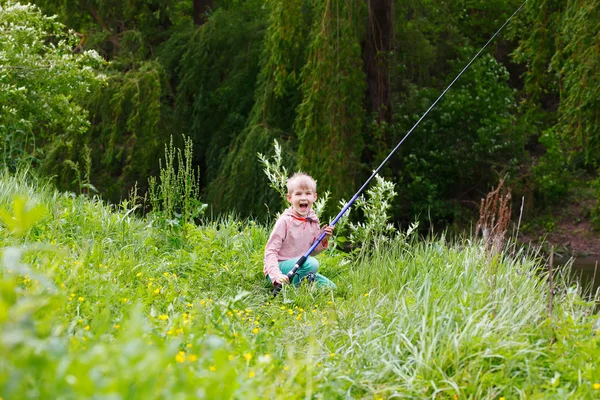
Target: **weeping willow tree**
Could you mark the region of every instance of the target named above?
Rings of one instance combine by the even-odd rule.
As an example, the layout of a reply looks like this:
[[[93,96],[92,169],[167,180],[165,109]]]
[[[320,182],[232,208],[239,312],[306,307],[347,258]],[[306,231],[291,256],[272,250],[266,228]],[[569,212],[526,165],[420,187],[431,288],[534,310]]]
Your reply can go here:
[[[547,200],[555,200],[568,192],[570,179],[569,172],[582,168],[592,171],[600,165],[600,126],[598,122],[600,111],[600,38],[598,34],[600,27],[600,1],[575,1],[534,0],[527,5],[527,18],[523,24],[528,26],[530,34],[525,36],[515,54],[515,59],[527,65],[527,71],[524,77],[526,95],[524,109],[531,125],[537,128],[536,136],[546,151],[540,158],[534,169],[539,190]]]
[[[290,1],[272,0],[267,3],[270,11],[259,78],[255,92],[253,109],[245,130],[234,140],[219,176],[209,184],[209,199],[227,209],[248,210],[256,215],[264,214],[266,204],[269,208],[278,209],[280,198],[268,189],[268,182],[256,160],[256,153],[270,153],[274,137],[283,142],[287,155],[286,164],[289,169],[301,169],[313,175],[319,183],[319,191],[331,190],[338,199],[355,188],[356,179],[361,173],[360,157],[364,145],[363,132],[365,96],[365,78],[361,56],[361,42],[366,26],[366,7],[359,2],[299,0]],[[252,183],[252,188],[248,190],[248,182]]]
[[[360,160],[364,144],[362,134],[365,115],[364,109],[366,84],[362,61],[360,44],[364,32],[365,8],[362,2],[350,2],[335,0],[328,0],[316,3],[315,14],[310,36],[312,40],[308,47],[308,59],[302,71],[302,103],[298,106],[295,126],[299,141],[298,165],[302,170],[310,172],[317,180],[320,186],[320,191],[329,190],[338,198],[346,196],[356,188],[356,182],[361,172]]]
[[[300,73],[304,60],[304,45],[307,35],[306,25],[312,16],[308,0],[294,0],[290,1],[270,0],[266,4],[269,10],[268,25],[264,40],[261,67],[254,95],[254,102],[251,113],[245,128],[233,141],[223,162],[219,174],[209,185],[207,190],[208,198],[219,209],[234,209],[260,216],[265,214],[265,204],[272,209],[279,209],[277,193],[271,193],[266,179],[257,161],[257,152],[269,153],[274,138],[282,138],[288,150],[294,141],[290,115],[299,102],[299,91]],[[292,161],[287,159],[288,165],[293,165]]]

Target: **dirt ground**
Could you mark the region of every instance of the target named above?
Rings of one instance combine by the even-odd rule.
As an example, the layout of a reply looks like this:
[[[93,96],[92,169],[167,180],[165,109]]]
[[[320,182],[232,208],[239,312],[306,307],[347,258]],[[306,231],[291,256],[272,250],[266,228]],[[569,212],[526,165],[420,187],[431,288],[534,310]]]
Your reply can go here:
[[[545,232],[542,227],[537,227],[528,231],[525,231],[521,237],[522,242],[538,246],[541,244],[548,248],[553,246],[560,252],[570,256],[581,257],[589,257],[600,258],[600,232],[593,229],[592,221],[590,220],[591,212],[597,200],[593,196],[588,193],[582,197],[581,193],[577,196],[572,196],[571,201],[566,201],[552,211],[552,229]]]

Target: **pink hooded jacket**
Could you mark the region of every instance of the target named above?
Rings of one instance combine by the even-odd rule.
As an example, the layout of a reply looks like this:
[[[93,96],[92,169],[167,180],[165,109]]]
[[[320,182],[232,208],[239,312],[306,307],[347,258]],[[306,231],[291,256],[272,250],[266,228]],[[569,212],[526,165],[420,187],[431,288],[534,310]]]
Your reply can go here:
[[[264,273],[273,281],[283,274],[279,268],[279,262],[290,259],[301,257],[311,246],[321,233],[318,218],[312,208],[306,218],[302,217],[298,214],[290,207],[284,211],[277,221],[266,245],[264,256]],[[312,254],[317,254],[328,247],[328,242],[326,237],[315,249]]]

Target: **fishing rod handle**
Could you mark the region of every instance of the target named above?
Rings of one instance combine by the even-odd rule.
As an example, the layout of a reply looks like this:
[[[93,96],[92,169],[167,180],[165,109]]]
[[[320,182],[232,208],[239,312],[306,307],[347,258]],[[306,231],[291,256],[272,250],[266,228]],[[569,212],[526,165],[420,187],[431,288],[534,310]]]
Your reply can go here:
[[[288,278],[288,282],[290,282],[291,283],[299,268],[303,265],[307,258],[306,254],[305,256],[300,257],[293,267],[286,275]],[[279,292],[280,292],[282,288],[282,284],[276,283],[274,285],[273,293],[273,297],[276,297]]]

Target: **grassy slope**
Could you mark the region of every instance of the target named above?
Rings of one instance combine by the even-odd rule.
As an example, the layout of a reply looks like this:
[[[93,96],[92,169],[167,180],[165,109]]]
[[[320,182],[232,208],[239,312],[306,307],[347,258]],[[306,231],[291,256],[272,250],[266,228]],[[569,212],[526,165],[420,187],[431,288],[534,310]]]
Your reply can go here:
[[[341,254],[320,255],[323,273],[337,281],[337,293],[287,289],[272,303],[262,273],[262,252],[269,230],[257,224],[227,219],[190,228],[186,239],[156,227],[155,223],[135,218],[124,209],[114,210],[99,201],[62,194],[36,184],[25,184],[23,177],[5,176],[0,179],[0,207],[10,210],[17,194],[45,205],[48,211],[22,238],[0,229],[3,246],[0,291],[0,397],[5,398],[231,398],[491,398],[597,398],[600,393],[600,345],[593,326],[597,319],[573,289],[560,289],[556,295],[552,319],[547,318],[548,294],[546,282],[538,278],[536,265],[525,256],[489,259],[477,244],[453,245],[441,239],[408,243],[398,241],[363,260],[345,264]],[[27,216],[10,211],[15,217],[10,224],[25,227]]]

